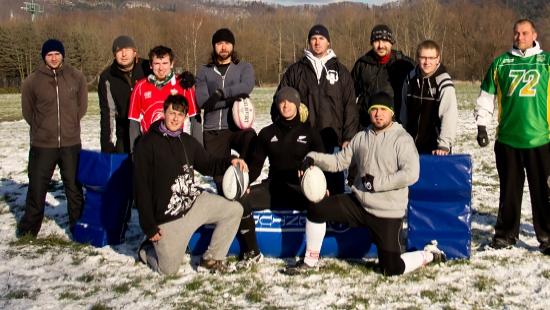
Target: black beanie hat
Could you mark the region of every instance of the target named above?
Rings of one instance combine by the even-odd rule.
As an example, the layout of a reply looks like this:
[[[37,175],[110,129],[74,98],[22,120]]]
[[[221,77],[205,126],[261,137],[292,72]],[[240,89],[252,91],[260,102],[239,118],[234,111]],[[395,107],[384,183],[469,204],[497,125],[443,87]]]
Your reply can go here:
[[[113,41],[112,49],[113,55],[121,49],[127,48],[131,48],[135,51],[137,51],[137,49],[133,41],[130,37],[125,35],[122,35],[118,37]]]
[[[392,115],[395,113],[394,108],[394,101],[392,97],[392,96],[385,92],[377,92],[370,96],[368,103],[368,111],[369,113],[371,109],[375,107],[381,107],[379,106],[385,107],[391,110],[392,111]]]
[[[301,100],[300,101],[300,96],[297,90],[291,87],[282,87],[276,94],[276,101],[277,105],[283,101],[286,100],[295,104],[298,112],[299,109]]]
[[[314,25],[310,30],[308,36],[308,41],[310,40],[313,35],[321,35],[326,38],[329,43],[330,41],[330,36],[327,28],[324,26],[320,24],[316,25]]]
[[[370,43],[372,44],[375,41],[380,40],[384,40],[389,42],[393,45],[396,41],[393,37],[392,30],[386,25],[376,25],[373,29],[371,33]]]
[[[233,34],[230,30],[226,28],[222,28],[222,29],[217,30],[214,34],[212,38],[212,46],[221,41],[230,42],[234,47],[235,43],[235,39]]]
[[[50,39],[43,43],[41,55],[44,61],[45,60],[45,56],[49,53],[53,51],[55,51],[60,52],[64,59],[65,57],[65,50],[63,44],[58,40],[54,39]]]

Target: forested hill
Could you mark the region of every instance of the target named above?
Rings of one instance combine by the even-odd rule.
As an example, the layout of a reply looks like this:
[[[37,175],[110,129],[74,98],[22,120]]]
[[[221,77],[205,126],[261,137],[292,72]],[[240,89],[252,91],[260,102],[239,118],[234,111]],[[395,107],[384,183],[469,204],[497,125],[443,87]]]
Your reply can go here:
[[[35,0],[36,3],[45,7],[45,13],[51,13],[63,11],[78,10],[88,11],[95,10],[115,10],[127,8],[145,8],[155,10],[179,11],[200,10],[215,14],[230,11],[239,15],[260,14],[274,11],[277,6],[259,1],[225,1],[221,0],[217,1],[199,0]],[[500,2],[517,12],[519,16],[533,19],[537,19],[545,16],[549,12],[550,2],[547,0],[496,0],[496,2]],[[31,0],[2,0],[0,3],[0,18],[6,18],[26,13],[20,8],[25,6],[23,2],[31,2]],[[397,3],[406,3],[417,2],[421,0],[399,0],[380,6],[382,8],[395,5]],[[319,10],[318,6],[307,5],[305,6],[296,6],[302,9],[313,10]],[[452,0],[439,0],[440,3],[445,4]],[[475,0],[481,5],[487,0]],[[366,6],[365,4],[353,3],[353,5]]]

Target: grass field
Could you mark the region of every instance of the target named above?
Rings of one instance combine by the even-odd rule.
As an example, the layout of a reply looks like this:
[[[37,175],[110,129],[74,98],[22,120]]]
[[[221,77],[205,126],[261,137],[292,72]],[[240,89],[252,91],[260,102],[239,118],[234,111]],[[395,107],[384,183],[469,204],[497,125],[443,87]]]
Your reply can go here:
[[[0,95],[0,137],[2,143],[0,157],[0,309],[254,309],[512,309],[548,309],[550,305],[550,258],[540,253],[532,224],[528,188],[524,190],[519,244],[510,250],[487,250],[485,246],[492,235],[498,209],[498,181],[492,147],[479,148],[475,139],[476,129],[472,113],[480,86],[458,82],[456,86],[459,105],[458,134],[453,150],[457,154],[470,154],[473,162],[473,181],[471,231],[471,258],[451,261],[440,265],[433,264],[399,277],[386,277],[373,269],[374,261],[366,259],[324,259],[327,269],[307,276],[291,277],[280,274],[278,270],[296,258],[267,258],[265,262],[248,271],[227,275],[203,275],[195,271],[200,256],[186,256],[177,276],[163,276],[153,273],[145,266],[135,262],[136,252],[143,235],[139,227],[137,211],[133,210],[126,242],[120,245],[98,248],[73,242],[69,239],[65,197],[57,171],[48,193],[45,220],[38,240],[16,239],[15,234],[16,223],[23,213],[27,185],[28,125],[21,120],[20,95]],[[90,106],[82,125],[83,148],[96,150],[99,146],[99,113],[97,93],[90,93]],[[255,130],[259,130],[270,123],[269,109],[275,88],[258,88],[251,94],[256,110]],[[493,143],[496,120],[487,128]]]

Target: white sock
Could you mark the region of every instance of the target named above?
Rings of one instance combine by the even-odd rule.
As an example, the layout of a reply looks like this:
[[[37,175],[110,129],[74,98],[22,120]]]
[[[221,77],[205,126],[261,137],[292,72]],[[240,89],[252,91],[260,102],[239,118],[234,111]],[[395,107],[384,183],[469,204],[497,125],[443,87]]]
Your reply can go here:
[[[423,251],[416,251],[414,252],[409,252],[401,254],[401,258],[405,264],[405,269],[404,274],[408,273],[415,270],[420,267],[429,263],[433,261],[433,255],[431,252]]]
[[[304,259],[305,263],[310,266],[314,266],[318,262],[319,258],[320,251],[324,237],[326,233],[326,223],[316,223],[306,220],[306,251]]]

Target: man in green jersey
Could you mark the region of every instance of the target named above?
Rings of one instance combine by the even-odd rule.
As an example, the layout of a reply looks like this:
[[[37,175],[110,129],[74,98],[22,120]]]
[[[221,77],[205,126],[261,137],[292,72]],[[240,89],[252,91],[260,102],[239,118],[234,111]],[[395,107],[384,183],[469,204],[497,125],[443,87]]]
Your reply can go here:
[[[480,87],[481,89],[474,112],[478,128],[477,138],[479,145],[483,147],[489,144],[486,127],[491,121],[494,110],[494,98],[498,99],[498,123],[494,148],[497,168],[500,180],[500,196],[499,209],[494,238],[489,246],[496,249],[511,248],[519,240],[519,232],[522,196],[526,171],[531,198],[533,226],[543,254],[550,255],[550,114],[549,82],[550,53],[544,52],[536,40],[537,36],[535,25],[529,20],[523,19],[516,22],[514,26],[514,45],[508,52],[496,58],[490,67]]]

